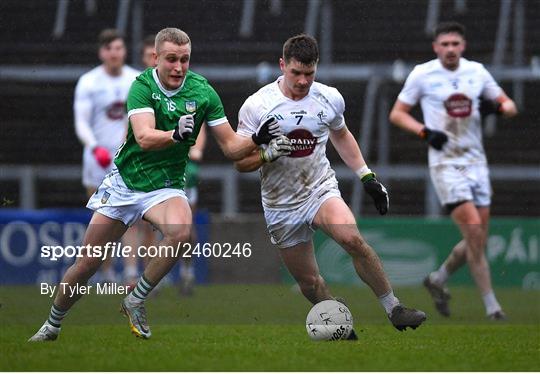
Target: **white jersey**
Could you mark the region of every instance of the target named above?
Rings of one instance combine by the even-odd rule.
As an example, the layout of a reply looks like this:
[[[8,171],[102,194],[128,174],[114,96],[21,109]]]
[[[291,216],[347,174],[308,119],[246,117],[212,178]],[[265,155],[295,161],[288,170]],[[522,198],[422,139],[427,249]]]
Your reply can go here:
[[[337,89],[316,82],[312,84],[308,95],[301,100],[295,101],[284,96],[277,83],[284,77],[280,77],[276,81],[265,86],[247,99],[240,110],[239,117],[238,134],[250,137],[262,123],[270,116],[276,116],[283,133],[290,139],[294,149],[289,156],[280,158],[273,162],[263,164],[260,169],[261,181],[262,202],[264,207],[276,209],[292,209],[299,206],[309,198],[310,194],[327,182],[337,185],[335,175],[326,156],[326,144],[330,130],[338,130],[346,126],[343,114],[345,107],[343,98]]]
[[[120,76],[111,76],[105,72],[105,68],[101,65],[80,76],[75,90],[74,111],[76,132],[86,148],[92,148],[97,145],[105,147],[113,154],[124,141],[127,128],[127,119],[125,103],[132,83],[139,74],[138,71],[124,64]]]
[[[487,163],[482,143],[482,137],[481,120],[478,108],[480,96],[493,101],[503,92],[491,75],[482,64],[461,58],[458,69],[452,71],[444,68],[440,61],[436,59],[416,66],[407,79],[398,99],[405,104],[414,105],[420,100],[425,124],[428,128],[443,131],[450,139],[440,152],[429,146],[429,165],[434,166],[444,164],[456,164]]]

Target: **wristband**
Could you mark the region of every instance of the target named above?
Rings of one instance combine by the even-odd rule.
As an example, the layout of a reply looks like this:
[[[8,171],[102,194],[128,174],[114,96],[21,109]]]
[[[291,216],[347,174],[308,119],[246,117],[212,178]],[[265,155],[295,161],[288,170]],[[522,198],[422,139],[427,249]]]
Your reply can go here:
[[[371,174],[375,175],[376,174],[372,172],[370,168],[368,168],[366,164],[359,169],[355,171],[356,175],[358,175],[358,179],[359,177],[362,181],[363,182],[364,177],[365,177]]]
[[[263,162],[261,163],[266,163],[267,161],[264,155],[264,151],[261,147],[259,150],[259,154],[260,160]]]

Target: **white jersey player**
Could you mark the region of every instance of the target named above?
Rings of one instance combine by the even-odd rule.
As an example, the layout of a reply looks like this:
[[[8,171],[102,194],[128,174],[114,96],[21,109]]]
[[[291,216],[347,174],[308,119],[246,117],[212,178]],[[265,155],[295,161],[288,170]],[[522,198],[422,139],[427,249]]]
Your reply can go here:
[[[128,93],[132,83],[140,72],[124,64],[126,52],[124,42],[121,36],[113,30],[104,30],[99,36],[99,56],[103,63],[80,77],[75,90],[74,110],[75,126],[77,135],[84,146],[83,159],[83,184],[86,188],[89,196],[93,193],[106,174],[112,170],[112,159],[119,146],[124,142],[127,128],[127,119],[125,104]]]
[[[484,254],[491,201],[491,188],[485,153],[483,148],[480,111],[487,112],[488,107],[493,112],[508,116],[516,115],[516,106],[505,94],[482,64],[461,58],[465,48],[464,27],[457,22],[441,23],[434,32],[433,48],[438,58],[415,67],[409,76],[390,114],[390,120],[399,127],[417,134],[428,142],[430,175],[439,198],[461,230],[463,238],[454,248],[451,254],[438,270],[426,277],[424,283],[434,299],[437,310],[444,316],[450,316],[448,304],[450,295],[445,286],[448,276],[467,262],[483,298],[487,314],[491,319],[498,320],[506,318],[492,290],[488,263]],[[425,126],[410,115],[411,108],[420,101],[424,117]]]
[[[438,58],[414,67],[397,99],[403,103],[413,106],[420,102],[424,116],[426,126],[433,130],[444,132],[449,140],[441,150],[429,148],[429,167],[440,165],[453,165],[486,164],[486,159],[482,143],[482,134],[480,113],[478,109],[481,97],[490,100],[495,100],[501,95],[502,90],[482,64],[468,60],[462,57],[459,61],[458,68],[454,71],[446,69]]]
[[[282,76],[274,82],[262,88],[256,93],[248,98],[240,111],[238,133],[245,136],[251,136],[262,122],[271,117],[275,117],[283,133],[289,138],[291,145],[291,153],[286,157],[278,158],[275,162],[263,164],[260,169],[261,179],[262,202],[265,208],[274,209],[295,209],[302,205],[316,190],[327,188],[334,189],[337,196],[339,196],[335,175],[326,156],[326,145],[330,130],[338,131],[346,126],[343,115],[345,107],[343,97],[335,88],[314,82],[305,98],[296,102],[284,96],[279,87]]]
[[[350,254],[357,273],[371,288],[380,301],[392,323],[399,330],[418,327],[426,318],[423,312],[404,307],[395,296],[377,255],[359,233],[354,216],[341,197],[335,175],[326,156],[326,143],[329,138],[343,160],[362,180],[365,190],[373,198],[380,215],[388,211],[388,196],[386,190],[367,166],[356,141],[347,128],[343,115],[345,108],[344,99],[335,88],[314,82],[319,55],[317,41],[309,35],[298,35],[287,40],[283,48],[283,56],[280,60],[282,76],[247,99],[240,111],[238,134],[251,137],[262,124],[278,123],[283,135],[272,140],[267,147],[263,147],[235,164],[239,171],[251,171],[260,168],[263,207],[272,242],[279,247],[282,260],[298,283],[303,294],[313,304],[333,298],[319,271],[314,254],[312,236],[314,229],[319,227],[335,240]],[[354,333],[348,338],[355,339]]]

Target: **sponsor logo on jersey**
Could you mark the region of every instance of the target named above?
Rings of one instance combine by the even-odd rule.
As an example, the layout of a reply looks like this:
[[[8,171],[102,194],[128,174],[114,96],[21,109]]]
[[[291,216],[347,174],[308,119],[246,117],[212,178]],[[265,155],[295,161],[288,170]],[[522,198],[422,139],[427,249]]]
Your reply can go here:
[[[288,133],[287,136],[290,140],[292,145],[292,151],[289,157],[297,158],[304,157],[308,156],[312,154],[317,144],[317,138],[309,131],[305,129],[297,129]]]
[[[305,110],[301,110],[299,111],[293,111],[292,110],[291,115],[307,115],[307,112]]]
[[[161,96],[157,93],[153,92],[155,93],[152,93],[152,99],[157,100],[155,101],[159,101],[161,100]]]
[[[450,96],[444,103],[447,113],[451,117],[458,118],[462,118],[470,116],[472,109],[472,100],[464,94],[460,93],[457,93]]]
[[[197,104],[196,101],[189,101],[185,103],[185,109],[188,113],[192,113],[196,112],[197,108]]]
[[[107,108],[107,109],[106,113],[108,118],[114,120],[119,120],[123,119],[126,113],[125,110],[125,103],[122,101],[117,101],[113,103]]]
[[[172,185],[172,181],[168,179],[164,181],[164,187],[167,188],[171,186]]]

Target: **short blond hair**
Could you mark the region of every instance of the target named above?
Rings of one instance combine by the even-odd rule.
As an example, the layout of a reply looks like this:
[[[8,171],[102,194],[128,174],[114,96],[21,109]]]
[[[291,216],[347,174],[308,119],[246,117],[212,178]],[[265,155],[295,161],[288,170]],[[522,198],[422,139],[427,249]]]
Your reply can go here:
[[[155,43],[156,53],[160,53],[160,49],[164,42],[171,42],[178,45],[182,45],[189,44],[191,47],[191,41],[187,33],[177,28],[164,28],[156,35],[155,39]]]

